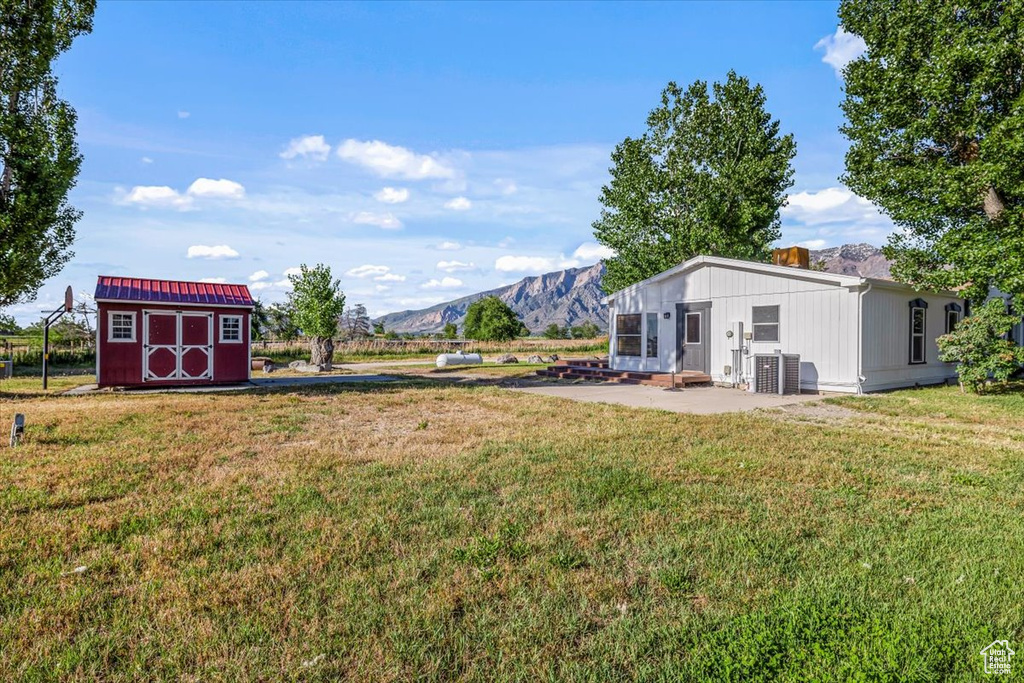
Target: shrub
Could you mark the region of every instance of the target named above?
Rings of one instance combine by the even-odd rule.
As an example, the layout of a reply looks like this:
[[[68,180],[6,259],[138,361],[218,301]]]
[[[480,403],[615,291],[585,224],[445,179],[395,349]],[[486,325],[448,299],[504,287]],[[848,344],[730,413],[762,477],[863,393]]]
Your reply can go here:
[[[464,325],[464,336],[468,339],[473,339],[483,341],[510,341],[520,333],[521,323],[514,311],[496,296],[487,296],[469,305],[467,309]]]
[[[999,299],[992,299],[977,309],[975,314],[960,321],[952,332],[937,338],[941,361],[956,363],[961,389],[980,393],[990,381],[1005,383],[1024,362],[1024,349],[1005,337],[1019,318],[1007,313],[1005,303]]]

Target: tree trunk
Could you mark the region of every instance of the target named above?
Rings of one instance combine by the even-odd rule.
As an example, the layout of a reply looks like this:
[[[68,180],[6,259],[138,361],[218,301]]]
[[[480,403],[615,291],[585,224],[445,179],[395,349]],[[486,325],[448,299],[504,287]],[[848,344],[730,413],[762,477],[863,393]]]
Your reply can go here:
[[[987,218],[991,221],[997,221],[1001,217],[1005,210],[1005,202],[1003,196],[997,188],[990,186],[986,191],[983,202],[983,207]]]
[[[318,366],[323,370],[331,370],[334,350],[333,340],[329,338],[313,337],[310,341],[311,357],[310,364]]]

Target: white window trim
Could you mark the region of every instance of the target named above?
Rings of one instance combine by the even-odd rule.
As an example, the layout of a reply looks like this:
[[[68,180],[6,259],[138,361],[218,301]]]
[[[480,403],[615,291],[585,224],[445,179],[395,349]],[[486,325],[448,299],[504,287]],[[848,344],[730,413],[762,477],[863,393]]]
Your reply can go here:
[[[614,317],[615,339],[614,345],[616,352],[616,357],[645,359],[645,343],[644,328],[645,320],[645,316],[643,312],[635,312],[633,313],[615,313]],[[632,316],[634,315],[640,318],[641,327],[639,333],[635,334],[620,334],[619,330],[618,317],[623,316]],[[625,354],[618,351],[619,347],[619,339],[622,337],[637,338],[638,342],[638,354]]]
[[[240,344],[244,342],[244,315],[220,315],[218,318],[218,339],[219,343],[228,344]],[[224,322],[229,319],[238,320],[238,327],[239,339],[224,339],[224,333],[225,329]]]
[[[135,343],[137,340],[137,316],[135,311],[123,311],[109,310],[107,318],[107,341],[111,343]],[[131,317],[131,338],[113,338],[113,319],[114,315],[126,315]]]
[[[926,335],[927,331],[927,308],[919,306],[913,306],[911,310],[910,335],[910,359],[909,364],[914,365],[921,365],[927,363]],[[921,344],[921,360],[914,360],[914,341],[916,337],[920,337],[922,341]],[[922,331],[919,333],[914,332],[913,326],[917,311],[921,311],[922,317]]]

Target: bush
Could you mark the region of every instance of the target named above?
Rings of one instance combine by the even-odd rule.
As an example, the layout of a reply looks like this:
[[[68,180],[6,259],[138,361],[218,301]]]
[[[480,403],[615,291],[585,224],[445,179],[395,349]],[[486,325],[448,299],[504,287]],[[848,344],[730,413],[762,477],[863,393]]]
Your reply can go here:
[[[464,325],[464,338],[484,341],[509,341],[515,338],[519,333],[522,325],[514,311],[496,296],[488,296],[470,304],[467,310]]]
[[[1007,313],[1005,303],[999,299],[992,299],[977,309],[975,314],[960,321],[952,332],[937,338],[941,361],[956,363],[961,389],[979,393],[991,382],[1006,382],[1024,363],[1024,349],[1005,337],[1019,318]]]

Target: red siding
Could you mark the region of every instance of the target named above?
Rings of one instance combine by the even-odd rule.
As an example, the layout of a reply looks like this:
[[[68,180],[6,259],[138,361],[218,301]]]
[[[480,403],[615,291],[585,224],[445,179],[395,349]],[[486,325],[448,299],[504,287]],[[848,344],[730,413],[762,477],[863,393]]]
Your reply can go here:
[[[97,323],[98,333],[98,383],[101,387],[116,386],[171,386],[248,382],[250,375],[250,337],[249,332],[250,310],[246,308],[213,308],[198,306],[187,307],[127,302],[99,302],[98,307]],[[174,312],[179,311],[213,313],[213,376],[211,380],[181,379],[161,381],[143,381],[143,314],[145,310]],[[127,312],[135,314],[135,341],[109,341],[109,312]],[[241,343],[220,343],[220,318],[224,315],[242,315]]]

